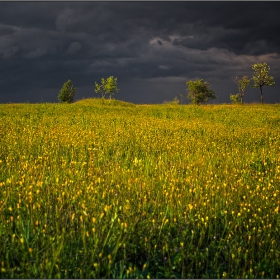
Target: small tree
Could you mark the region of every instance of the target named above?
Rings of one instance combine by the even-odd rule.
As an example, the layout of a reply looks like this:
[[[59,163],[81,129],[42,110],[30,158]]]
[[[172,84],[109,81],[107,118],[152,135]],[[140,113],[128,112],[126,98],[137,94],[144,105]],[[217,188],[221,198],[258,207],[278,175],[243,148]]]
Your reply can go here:
[[[101,80],[101,84],[99,86],[99,84],[95,82],[95,92],[101,94],[102,100],[108,94],[110,99],[112,98],[112,94],[113,95],[118,92],[119,92],[119,89],[117,87],[117,78],[115,78],[112,76],[111,76],[106,79],[102,78]]]
[[[263,99],[262,87],[265,85],[270,86],[274,86],[275,84],[274,78],[273,77],[268,75],[269,73],[270,68],[265,62],[263,63],[258,63],[253,65],[252,68],[254,70],[254,74],[252,76],[253,83],[254,83],[252,87],[255,88],[260,88],[261,101],[263,105],[264,100]]]
[[[73,85],[71,80],[67,80],[69,81],[65,82],[61,89],[59,94],[58,97],[59,101],[60,101],[64,103],[72,103],[73,101],[76,90],[76,89]]]
[[[186,83],[188,87],[188,93],[187,98],[190,99],[193,104],[198,104],[207,102],[210,99],[215,99],[216,97],[215,93],[210,87],[210,83],[202,81],[204,80],[202,79],[198,79],[193,81],[191,80],[187,82]]]
[[[240,98],[240,101],[243,105],[243,98],[245,94],[246,90],[247,87],[249,86],[251,79],[244,75],[242,76],[244,77],[240,78],[236,77],[235,80],[236,85],[237,83],[238,90],[238,94]]]
[[[241,103],[240,102],[240,94],[238,93],[236,94],[230,94],[230,100],[235,104]]]

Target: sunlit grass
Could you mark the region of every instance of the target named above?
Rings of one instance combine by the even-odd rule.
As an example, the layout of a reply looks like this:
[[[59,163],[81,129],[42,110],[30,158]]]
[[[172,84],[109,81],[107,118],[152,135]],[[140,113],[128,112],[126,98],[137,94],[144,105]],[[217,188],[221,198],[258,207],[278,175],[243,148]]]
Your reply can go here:
[[[115,105],[108,105],[96,100],[83,100],[73,104],[14,104],[0,105],[0,274],[2,278],[231,278],[279,278],[280,270],[279,205],[280,173],[280,105],[211,105],[203,106],[181,105],[136,105],[113,101]]]

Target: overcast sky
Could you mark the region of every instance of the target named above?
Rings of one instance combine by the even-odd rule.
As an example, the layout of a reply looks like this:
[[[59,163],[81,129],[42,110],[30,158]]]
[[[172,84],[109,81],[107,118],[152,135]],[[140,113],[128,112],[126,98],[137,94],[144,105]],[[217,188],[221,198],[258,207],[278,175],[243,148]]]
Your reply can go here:
[[[235,77],[245,75],[252,76],[252,64],[266,62],[271,68],[270,73],[275,79],[276,83],[275,87],[263,86],[264,103],[280,103],[280,2],[170,2],[157,2],[0,2],[0,103],[15,102],[58,102],[57,96],[64,83],[70,78],[77,89],[75,100],[88,97],[99,97],[94,91],[94,83],[110,76],[117,77],[120,91],[114,98],[137,103],[161,103],[172,100],[175,96],[186,95],[186,82],[191,79],[201,78],[210,83],[217,96],[215,103],[230,103],[229,93],[237,93],[237,87],[234,81]],[[259,89],[248,88],[244,102],[260,102]]]

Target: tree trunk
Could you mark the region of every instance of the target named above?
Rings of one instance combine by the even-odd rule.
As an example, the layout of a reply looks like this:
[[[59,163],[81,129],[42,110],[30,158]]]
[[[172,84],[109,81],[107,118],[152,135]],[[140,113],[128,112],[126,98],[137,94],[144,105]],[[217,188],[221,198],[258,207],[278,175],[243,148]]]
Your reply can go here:
[[[261,85],[260,88],[261,99],[262,105],[264,100],[263,99],[262,87]]]

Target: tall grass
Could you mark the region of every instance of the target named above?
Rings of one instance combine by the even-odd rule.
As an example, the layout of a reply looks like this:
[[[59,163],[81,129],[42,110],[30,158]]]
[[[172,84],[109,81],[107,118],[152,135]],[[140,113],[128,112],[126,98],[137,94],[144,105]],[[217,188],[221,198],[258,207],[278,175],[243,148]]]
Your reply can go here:
[[[279,278],[280,272],[279,204],[280,176],[280,105],[208,105],[204,106],[178,105],[123,106],[116,101],[115,106],[84,101],[73,104],[0,104],[0,278],[267,278]]]

